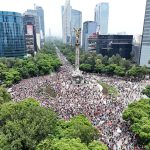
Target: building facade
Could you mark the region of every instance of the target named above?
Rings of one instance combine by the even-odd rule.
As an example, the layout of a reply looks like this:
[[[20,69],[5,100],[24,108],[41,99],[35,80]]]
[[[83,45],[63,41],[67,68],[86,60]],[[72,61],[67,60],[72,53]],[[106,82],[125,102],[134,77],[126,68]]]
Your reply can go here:
[[[37,11],[35,10],[29,9],[23,14],[25,15],[29,15],[34,16],[35,20],[35,24],[36,36],[37,49],[40,49],[41,47],[41,40],[40,27],[40,22],[39,18],[37,14]]]
[[[35,23],[36,29],[36,33],[40,33],[40,23],[39,18],[37,14],[37,11],[36,10],[28,9],[27,10],[24,14],[25,15],[30,15],[35,17]]]
[[[72,43],[71,42],[71,11],[72,9],[70,5],[70,0],[66,0],[65,6],[63,7],[62,8],[62,35],[63,43],[68,44]]]
[[[99,54],[103,54],[101,55],[110,57],[114,55],[118,54],[123,58],[129,59],[131,58],[132,46],[133,39],[133,35],[98,35],[96,41],[96,53]]]
[[[37,15],[39,19],[39,23],[41,38],[41,40],[44,40],[45,38],[45,29],[44,16],[44,11],[42,7],[38,6],[36,6],[35,9],[37,13]]]
[[[34,54],[37,50],[36,34],[35,19],[35,17],[31,15],[24,15],[23,18],[24,29],[25,37],[25,41],[27,52],[28,53],[34,55]]]
[[[98,4],[97,4],[95,8],[95,11],[94,20],[97,24],[97,31],[101,34],[106,35],[104,34],[108,34],[108,25],[109,11],[109,3],[103,2]]]
[[[145,15],[144,22],[143,33],[142,37],[142,41],[140,55],[140,64],[141,66],[146,65],[150,67],[149,60],[150,62],[150,0],[147,0],[146,5]]]
[[[94,33],[96,33],[97,23],[93,21],[87,21],[83,23],[83,27],[82,40],[82,47],[86,52],[88,50],[88,46],[89,44],[88,40],[90,36]]]
[[[71,14],[71,32],[72,30],[71,35],[71,45],[75,46],[75,35],[74,28],[81,28],[82,26],[82,12],[77,10],[72,9]],[[80,38],[80,42],[81,44],[81,40]]]
[[[24,33],[23,22],[23,18],[21,14],[16,12],[14,12],[0,11],[0,57],[22,57],[26,55],[25,40]]]
[[[73,10],[70,4],[70,0],[66,0],[65,6],[63,6],[61,7],[62,21],[62,35],[63,43],[73,45],[74,47],[75,43],[75,37],[74,28],[81,28],[82,26],[82,12],[74,9]]]

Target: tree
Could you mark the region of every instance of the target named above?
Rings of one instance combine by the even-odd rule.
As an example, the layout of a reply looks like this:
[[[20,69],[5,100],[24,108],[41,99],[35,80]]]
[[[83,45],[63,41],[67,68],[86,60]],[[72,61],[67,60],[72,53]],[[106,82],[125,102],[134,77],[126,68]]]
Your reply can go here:
[[[89,145],[89,147],[88,145],[89,150],[108,150],[107,146],[98,141],[92,141]]]
[[[133,65],[127,72],[128,75],[135,78],[135,77],[139,77],[140,69],[140,67]]]
[[[102,143],[97,141],[92,141],[88,146],[85,144],[80,142],[82,141],[79,138],[75,139],[74,138],[70,139],[66,138],[56,139],[58,138],[50,139],[52,138],[48,138],[38,144],[36,148],[36,150],[108,150],[107,146],[103,144]]]
[[[0,83],[1,85],[4,79],[5,79],[5,75],[4,72],[6,72],[8,70],[6,65],[0,62]]]
[[[98,73],[103,73],[105,70],[105,65],[101,64],[96,64],[95,67],[95,71]]]
[[[149,144],[145,146],[145,150],[150,150],[150,142]]]
[[[10,69],[6,72],[4,72],[5,76],[5,78],[4,83],[8,86],[10,86],[14,83],[16,83],[21,80],[21,76],[19,72],[18,73],[17,69],[11,68],[13,69]]]
[[[145,78],[146,74],[147,76],[149,72],[150,72],[147,66],[142,66],[140,69],[140,71],[141,77]]]
[[[107,65],[108,65],[108,56],[104,56],[102,59],[102,64]]]
[[[150,118],[149,120],[150,116],[150,99],[142,99],[129,105],[127,109],[123,112],[123,119],[125,119],[125,120],[130,122],[131,126],[131,130],[139,137],[139,143],[144,143],[146,147],[149,147],[150,143]]]
[[[0,87],[0,105],[2,105],[2,104],[10,101],[11,99],[11,97],[10,94],[6,91],[7,90],[2,87]]]
[[[92,70],[92,65],[90,64],[81,64],[80,67],[80,69],[87,72],[91,72]]]
[[[10,149],[11,145],[7,142],[7,138],[4,134],[0,132],[0,149],[3,150],[11,150],[11,147]]]
[[[78,138],[79,139],[69,139],[61,138],[63,139],[59,139],[47,140],[47,139],[45,140],[37,146],[36,150],[42,150],[40,149],[45,150],[88,150],[87,146],[86,145],[86,144],[80,142],[82,141]]]
[[[130,61],[125,59],[124,57],[122,60],[121,58],[121,61],[119,63],[120,66],[124,68],[126,69],[124,70],[129,70],[131,66],[131,62]]]
[[[115,70],[117,66],[116,64],[111,64],[106,66],[105,67],[105,73],[110,74],[108,75],[113,75]]]
[[[97,129],[89,122],[87,118],[86,118],[82,115],[78,115],[80,116],[77,116],[73,118],[69,121],[65,122],[62,122],[60,125],[58,136],[60,138],[64,137],[67,138],[80,138],[82,142],[86,143],[87,144],[94,140],[98,138],[99,133]]]
[[[119,76],[125,76],[125,69],[120,66],[116,66],[115,70],[114,71],[115,74]]]
[[[57,119],[55,113],[50,110],[39,106],[39,104],[36,100],[32,99],[28,99],[18,103],[11,102],[2,104],[0,108],[0,113],[1,127],[0,129],[1,133],[5,135],[6,143],[10,144],[11,146],[10,145],[11,150],[19,150],[17,149],[23,150],[27,149],[34,150],[36,146],[40,141],[45,139],[48,135],[52,135],[55,133],[55,129],[57,121]]]
[[[119,64],[121,60],[122,59],[120,55],[117,54],[115,57],[114,55],[108,59],[109,64],[114,64],[119,65]]]
[[[146,86],[146,88],[142,91],[142,95],[143,94],[149,97],[150,99],[150,85]]]

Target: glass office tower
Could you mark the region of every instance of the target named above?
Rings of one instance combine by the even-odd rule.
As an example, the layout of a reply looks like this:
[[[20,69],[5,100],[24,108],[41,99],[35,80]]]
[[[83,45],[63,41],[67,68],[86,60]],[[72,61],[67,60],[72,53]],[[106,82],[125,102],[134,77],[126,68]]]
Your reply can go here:
[[[21,57],[25,55],[26,54],[25,43],[24,32],[23,23],[23,19],[21,14],[19,13],[14,12],[0,11],[0,57]]]
[[[88,49],[88,44],[89,46],[88,40],[89,36],[93,34],[93,33],[97,33],[96,32],[97,23],[93,21],[87,21],[83,23],[83,27],[82,38],[82,47],[86,52]]]
[[[100,31],[100,34],[104,34],[102,35],[108,34],[108,25],[109,11],[109,3],[103,2],[98,4],[97,4],[95,8],[95,14],[94,18],[95,16],[95,21],[97,24],[97,29],[99,33]]]
[[[40,28],[41,38],[42,40],[45,39],[45,30],[44,17],[44,11],[42,7],[38,6],[36,6],[36,9],[37,15],[39,18]],[[42,33],[41,34],[41,32],[42,32]]]
[[[63,6],[61,10],[62,16],[62,35],[63,43],[67,44],[71,44],[71,13],[72,7],[70,5],[70,0],[66,0],[64,8]]]
[[[150,0],[147,0],[146,4],[145,17],[144,22],[143,33],[142,40],[141,51],[140,60],[140,64],[141,66],[145,65],[150,66],[148,62],[149,62],[150,58]]]

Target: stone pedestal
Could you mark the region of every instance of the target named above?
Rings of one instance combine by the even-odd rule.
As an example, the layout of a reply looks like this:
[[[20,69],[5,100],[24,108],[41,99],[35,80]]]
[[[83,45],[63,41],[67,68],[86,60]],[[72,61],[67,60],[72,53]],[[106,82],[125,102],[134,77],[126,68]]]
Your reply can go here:
[[[72,83],[75,84],[81,84],[85,83],[85,82],[84,78],[80,70],[76,71],[74,71],[72,75]]]

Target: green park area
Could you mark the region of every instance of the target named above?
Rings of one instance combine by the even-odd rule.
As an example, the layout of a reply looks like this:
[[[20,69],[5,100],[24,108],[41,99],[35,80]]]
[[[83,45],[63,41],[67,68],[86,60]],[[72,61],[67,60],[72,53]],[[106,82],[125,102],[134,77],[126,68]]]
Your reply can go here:
[[[99,81],[99,83],[103,88],[103,92],[102,90],[103,94],[109,95],[107,94],[114,96],[114,97],[118,96],[119,93],[118,92],[117,88],[102,81]]]

